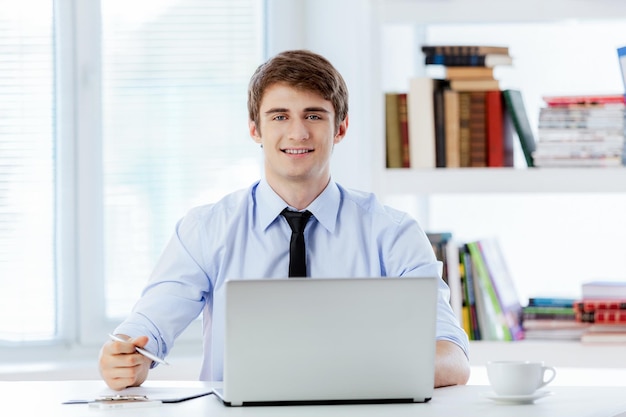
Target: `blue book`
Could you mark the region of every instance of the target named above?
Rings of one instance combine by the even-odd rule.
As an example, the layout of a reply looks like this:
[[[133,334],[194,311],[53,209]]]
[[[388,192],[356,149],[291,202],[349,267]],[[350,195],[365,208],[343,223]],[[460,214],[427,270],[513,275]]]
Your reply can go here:
[[[573,307],[575,301],[578,300],[571,298],[549,297],[534,297],[529,299],[528,306],[543,307]]]
[[[506,54],[493,54],[469,55],[431,54],[433,55],[426,55],[424,59],[425,65],[461,66],[494,67],[500,65],[510,66],[513,62],[512,57]]]
[[[617,51],[622,78],[625,90],[625,97],[626,95],[626,46],[617,49]]]

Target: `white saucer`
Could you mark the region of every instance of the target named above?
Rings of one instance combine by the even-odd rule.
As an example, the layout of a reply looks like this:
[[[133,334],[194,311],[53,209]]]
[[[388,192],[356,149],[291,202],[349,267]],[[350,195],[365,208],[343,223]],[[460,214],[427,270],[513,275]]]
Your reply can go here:
[[[483,396],[494,401],[503,403],[514,404],[531,404],[536,400],[554,394],[549,391],[538,391],[534,393],[529,395],[499,395],[494,392],[482,392]]]

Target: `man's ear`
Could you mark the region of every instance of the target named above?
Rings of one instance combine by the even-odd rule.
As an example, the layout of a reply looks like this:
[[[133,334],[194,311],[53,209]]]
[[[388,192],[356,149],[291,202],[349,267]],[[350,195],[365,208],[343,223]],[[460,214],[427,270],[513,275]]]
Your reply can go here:
[[[346,135],[349,123],[349,118],[347,114],[345,118],[342,122],[341,122],[336,131],[336,132],[333,143],[336,144],[340,142],[345,136]]]
[[[257,127],[255,122],[250,120],[249,123],[249,132],[250,136],[256,143],[261,144],[262,144],[262,140],[261,136],[260,131]]]

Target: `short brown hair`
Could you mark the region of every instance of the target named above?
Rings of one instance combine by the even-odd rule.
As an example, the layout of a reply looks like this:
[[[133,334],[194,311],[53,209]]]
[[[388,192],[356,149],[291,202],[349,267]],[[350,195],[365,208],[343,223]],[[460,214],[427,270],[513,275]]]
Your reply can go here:
[[[249,119],[259,127],[259,112],[261,100],[266,89],[275,83],[282,82],[292,87],[317,93],[332,103],[335,113],[335,130],[343,122],[348,113],[348,89],[342,76],[327,59],[320,55],[307,50],[293,50],[280,53],[259,66],[251,78],[248,89],[248,105]]]

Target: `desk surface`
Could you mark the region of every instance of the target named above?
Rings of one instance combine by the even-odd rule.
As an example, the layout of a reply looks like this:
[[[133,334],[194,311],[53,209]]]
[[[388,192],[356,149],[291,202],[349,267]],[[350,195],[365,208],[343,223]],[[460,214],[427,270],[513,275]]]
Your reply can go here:
[[[419,404],[358,405],[318,406],[256,407],[234,408],[225,407],[215,396],[211,395],[176,404],[165,404],[155,407],[136,409],[101,410],[89,408],[87,404],[62,405],[62,401],[81,398],[94,398],[107,390],[102,381],[29,381],[17,382],[0,381],[2,408],[11,411],[11,415],[45,415],[50,417],[95,416],[102,415],[109,416],[180,416],[184,415],[217,417],[226,416],[307,416],[319,416],[330,417],[357,416],[361,417],[378,416],[478,416],[482,417],[497,416],[535,417],[548,416],[594,416],[611,417],[626,411],[625,388],[593,386],[585,387],[563,386],[548,386],[553,394],[528,405],[499,404],[483,396],[491,390],[488,386],[474,385],[451,387],[436,389],[433,398],[429,403]],[[211,385],[197,382],[152,381],[145,384],[146,388],[210,387]]]

